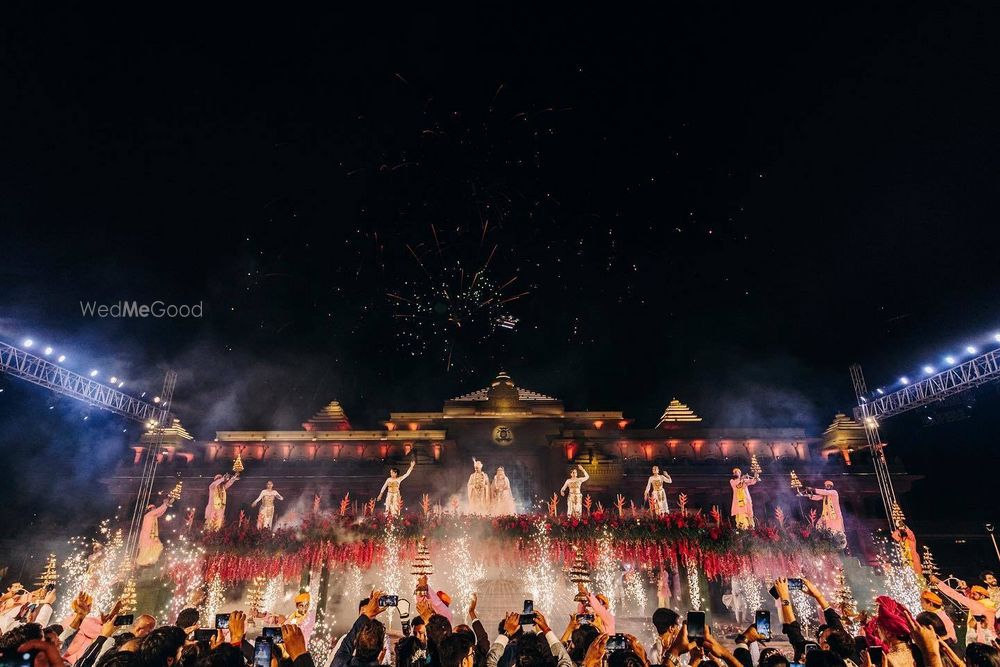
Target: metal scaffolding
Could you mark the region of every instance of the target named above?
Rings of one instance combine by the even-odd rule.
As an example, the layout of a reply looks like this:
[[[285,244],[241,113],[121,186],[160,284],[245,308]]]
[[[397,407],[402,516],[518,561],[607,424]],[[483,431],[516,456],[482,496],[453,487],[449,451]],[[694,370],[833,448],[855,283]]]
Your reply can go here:
[[[863,424],[868,444],[872,452],[873,467],[889,524],[893,528],[893,507],[896,502],[896,498],[884,450],[884,444],[881,439],[878,426],[878,419],[862,416],[858,418],[855,411],[856,419]],[[853,364],[850,368],[851,377],[859,405],[865,405],[864,400],[868,392],[860,364]]]
[[[168,407],[144,401],[128,395],[112,387],[73,372],[34,354],[0,341],[0,372],[25,380],[53,391],[110,411],[145,425],[165,423],[169,426]]]

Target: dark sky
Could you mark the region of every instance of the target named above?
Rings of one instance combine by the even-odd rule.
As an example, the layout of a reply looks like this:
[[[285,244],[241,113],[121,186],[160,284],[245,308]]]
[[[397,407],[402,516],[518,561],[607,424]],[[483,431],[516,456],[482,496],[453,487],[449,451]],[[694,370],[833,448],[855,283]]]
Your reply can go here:
[[[742,3],[693,7],[512,8],[435,11],[310,14],[274,5],[265,13],[137,7],[108,12],[84,3],[32,15],[27,4],[6,10],[0,40],[0,228],[0,339],[33,338],[70,354],[69,367],[125,377],[131,387],[156,390],[167,365],[180,371],[175,410],[200,438],[217,429],[294,425],[330,398],[339,398],[357,422],[375,421],[391,409],[430,409],[452,395],[482,386],[503,367],[522,385],[561,397],[573,408],[618,408],[650,427],[673,395],[686,401],[713,424],[798,425],[818,431],[853,401],[847,365],[860,360],[873,387],[994,334],[999,283],[994,256],[998,165],[998,21],[978,3],[783,10]],[[956,473],[979,461],[998,424],[987,388],[971,420],[926,430],[905,419],[887,432],[914,467]],[[104,320],[81,317],[79,301],[120,301],[204,303],[201,320]],[[8,391],[8,411],[35,410],[42,393]],[[7,443],[66,424],[23,423]],[[942,468],[939,447],[952,445]],[[516,317],[513,331],[496,324]]]

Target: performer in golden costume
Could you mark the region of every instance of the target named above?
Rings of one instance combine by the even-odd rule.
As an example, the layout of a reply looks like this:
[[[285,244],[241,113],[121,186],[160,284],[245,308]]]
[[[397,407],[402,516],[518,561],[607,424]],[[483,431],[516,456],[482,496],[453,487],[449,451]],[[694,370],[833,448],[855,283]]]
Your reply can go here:
[[[269,480],[266,484],[266,488],[262,490],[256,500],[253,501],[252,507],[255,507],[258,503],[262,503],[258,514],[257,523],[258,530],[263,529],[270,529],[272,526],[275,508],[274,503],[275,499],[284,500],[280,493],[274,490],[274,486],[273,482]]]
[[[664,484],[673,483],[669,474],[665,472],[661,473],[658,466],[652,466],[652,474],[648,479],[644,494],[648,504],[652,509],[655,515],[662,515],[669,513],[669,508]]]
[[[209,497],[205,512],[205,531],[212,532],[220,530],[223,524],[227,499],[227,489],[239,479],[239,473],[232,477],[228,474],[220,475],[215,476],[209,487]]]
[[[407,478],[412,472],[416,462],[412,460],[406,473],[400,476],[398,469],[394,467],[390,469],[390,477],[386,479],[377,497],[376,501],[380,501],[385,494],[385,514],[391,516],[397,516],[401,513],[402,505],[400,487],[401,482]]]
[[[567,500],[567,517],[578,517],[582,515],[582,484],[588,480],[590,477],[582,465],[578,465],[579,470],[583,473],[583,478],[578,477],[576,468],[570,471],[570,478],[565,481],[560,491],[560,495],[567,496],[567,489],[569,493]]]

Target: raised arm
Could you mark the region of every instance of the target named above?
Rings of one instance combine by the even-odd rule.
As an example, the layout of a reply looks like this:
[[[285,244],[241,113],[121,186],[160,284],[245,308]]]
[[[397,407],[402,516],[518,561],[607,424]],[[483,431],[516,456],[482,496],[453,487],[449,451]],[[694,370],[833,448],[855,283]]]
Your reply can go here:
[[[410,465],[406,473],[402,475],[398,478],[400,482],[404,480],[409,477],[413,470],[415,465],[415,461],[411,461]]]
[[[148,513],[155,517],[159,517],[166,513],[170,505],[170,500],[168,499],[163,501],[158,507]]]
[[[581,471],[583,476],[581,482],[585,482],[589,480],[589,475],[582,465],[578,467]]]
[[[932,581],[939,590],[947,596],[958,603],[968,608],[973,615],[984,615],[990,618],[994,617],[995,611],[990,609],[980,602],[972,599],[960,593],[940,580]]]
[[[234,476],[224,483],[224,488],[227,489],[231,487],[238,479],[238,476]]]
[[[665,483],[672,483],[672,479],[668,472],[664,471],[661,471],[661,476],[664,480]]]

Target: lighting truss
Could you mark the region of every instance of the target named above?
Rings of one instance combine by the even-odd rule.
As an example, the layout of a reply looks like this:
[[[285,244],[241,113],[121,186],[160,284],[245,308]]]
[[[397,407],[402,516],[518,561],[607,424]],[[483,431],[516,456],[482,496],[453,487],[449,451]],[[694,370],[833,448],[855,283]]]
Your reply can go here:
[[[34,354],[0,341],[0,372],[22,379],[50,390],[115,413],[148,426],[150,424],[169,424],[168,409],[130,396],[114,388],[73,372]]]
[[[946,398],[1000,378],[1000,348],[996,348],[951,368],[910,384],[898,390],[877,398],[862,400],[860,394],[858,404],[854,411],[855,419],[860,422],[873,419],[878,422],[894,416]]]

